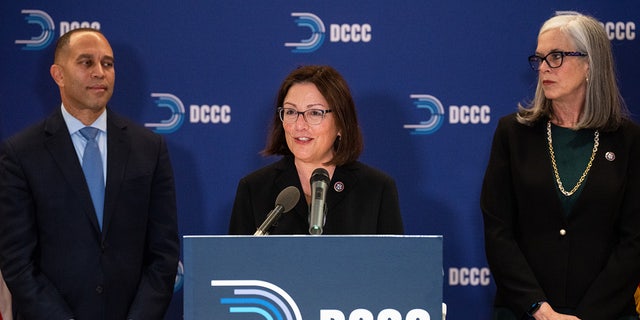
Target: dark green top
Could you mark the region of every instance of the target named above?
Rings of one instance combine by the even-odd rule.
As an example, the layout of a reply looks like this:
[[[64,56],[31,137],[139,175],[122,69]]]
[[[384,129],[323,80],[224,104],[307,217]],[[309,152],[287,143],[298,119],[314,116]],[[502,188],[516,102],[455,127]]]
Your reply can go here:
[[[570,192],[577,183],[588,165],[592,152],[594,144],[594,130],[581,130],[575,131],[571,129],[558,126],[551,124],[553,146],[558,172],[565,191]],[[570,196],[566,196],[561,193],[556,182],[556,187],[558,195],[561,201],[566,215],[570,213],[576,200],[579,196],[588,178],[588,174],[578,190]],[[554,174],[554,182],[556,180]]]

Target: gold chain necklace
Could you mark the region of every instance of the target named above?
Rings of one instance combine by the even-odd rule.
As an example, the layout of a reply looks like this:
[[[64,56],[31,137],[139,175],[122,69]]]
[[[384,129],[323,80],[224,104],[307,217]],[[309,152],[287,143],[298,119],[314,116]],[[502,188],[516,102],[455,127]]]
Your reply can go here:
[[[597,151],[599,144],[599,132],[597,129],[594,134],[594,144],[589,162],[585,170],[575,186],[568,193],[564,188],[560,178],[556,162],[553,148],[552,144],[551,121],[548,121],[547,126],[547,137],[550,155],[555,177],[558,187],[562,194],[568,197],[574,194],[578,189],[585,179],[591,167]]]

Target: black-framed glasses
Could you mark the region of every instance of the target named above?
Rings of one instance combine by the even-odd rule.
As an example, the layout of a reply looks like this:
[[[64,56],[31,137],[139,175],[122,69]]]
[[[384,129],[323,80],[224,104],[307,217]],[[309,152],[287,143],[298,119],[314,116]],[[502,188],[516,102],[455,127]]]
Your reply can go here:
[[[298,111],[293,108],[288,108],[280,107],[278,109],[278,113],[281,120],[286,123],[295,123],[300,115],[302,114],[304,119],[308,124],[312,125],[316,125],[321,123],[324,118],[326,113],[332,112],[332,110],[314,109],[309,109],[302,112]]]
[[[561,66],[563,62],[563,58],[566,56],[575,56],[582,57],[587,56],[587,53],[579,52],[570,52],[554,51],[549,53],[543,57],[536,55],[532,55],[528,57],[529,64],[534,71],[539,71],[543,61],[547,61],[546,62],[550,68],[557,68]]]

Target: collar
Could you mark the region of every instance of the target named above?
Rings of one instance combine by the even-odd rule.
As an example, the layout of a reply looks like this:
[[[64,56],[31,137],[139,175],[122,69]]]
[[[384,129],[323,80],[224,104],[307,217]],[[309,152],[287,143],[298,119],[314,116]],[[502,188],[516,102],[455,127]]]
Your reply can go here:
[[[65,109],[63,104],[61,104],[61,110],[63,118],[69,130],[69,134],[73,134],[86,126],[81,122],[81,121],[74,117]],[[101,131],[106,133],[107,126],[106,123],[107,114],[106,109],[90,126],[98,129]]]

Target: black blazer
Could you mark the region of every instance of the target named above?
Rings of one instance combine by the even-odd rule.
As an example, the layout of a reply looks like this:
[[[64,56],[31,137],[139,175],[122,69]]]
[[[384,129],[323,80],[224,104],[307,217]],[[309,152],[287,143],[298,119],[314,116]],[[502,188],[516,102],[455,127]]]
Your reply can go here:
[[[330,182],[330,186],[326,196],[327,210],[326,223],[322,234],[403,234],[403,225],[399,207],[397,189],[393,179],[380,171],[358,162],[337,167]],[[291,212],[283,213],[275,225],[269,230],[270,234],[309,234],[308,212],[309,208],[304,198],[301,185],[292,156],[287,156],[274,163],[256,171],[241,179],[238,186],[228,233],[240,235],[253,234],[265,219],[269,211],[274,208],[277,196],[287,186],[296,186],[301,192],[300,200]],[[336,185],[344,187],[342,191],[337,191]]]
[[[553,308],[566,308],[582,319],[614,319],[635,313],[633,294],[640,280],[640,128],[629,121],[615,132],[600,132],[599,147],[582,191],[569,214],[565,216],[557,191],[547,143],[546,121],[541,121],[533,126],[518,124],[514,114],[501,119],[496,130],[482,189],[481,204],[484,220],[487,259],[497,286],[495,305],[508,308],[520,317],[535,301],[548,301]],[[615,160],[609,161],[604,157],[607,152],[615,153]]]
[[[0,220],[2,224],[0,235],[0,266],[14,300],[14,311],[18,314],[17,319],[76,319],[80,320],[107,319],[162,319],[172,295],[179,254],[174,179],[166,145],[161,137],[108,111],[107,116],[107,171],[103,231],[100,231],[82,169],[59,108],[52,116],[10,138],[4,143],[0,152]]]

